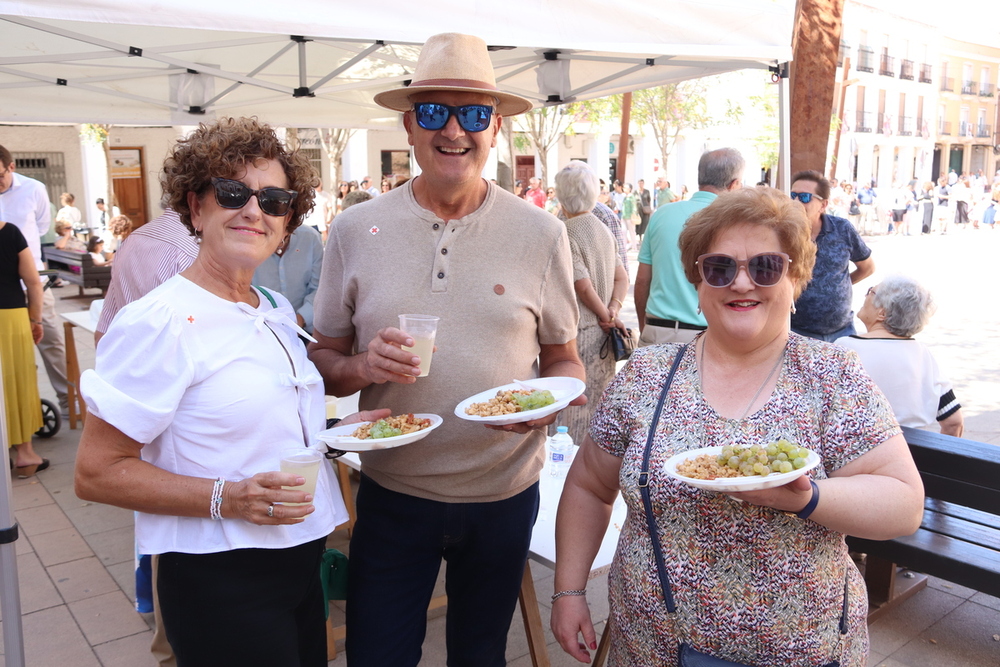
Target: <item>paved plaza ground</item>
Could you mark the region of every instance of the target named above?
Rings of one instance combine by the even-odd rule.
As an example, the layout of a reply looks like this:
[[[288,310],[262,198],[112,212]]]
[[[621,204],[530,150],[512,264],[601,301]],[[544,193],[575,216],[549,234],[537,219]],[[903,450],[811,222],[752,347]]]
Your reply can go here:
[[[27,662],[30,667],[156,667],[148,651],[152,617],[134,612],[133,512],[80,500],[74,494],[71,480],[80,431],[64,426],[53,439],[36,441],[37,450],[52,461],[52,467],[32,480],[13,480],[13,503],[22,534],[16,545]],[[999,265],[1000,231],[958,230],[947,235],[870,237],[877,274],[854,288],[858,307],[867,288],[889,273],[904,272],[920,278],[931,288],[939,304],[937,315],[919,338],[933,347],[937,358],[951,378],[966,415],[966,437],[1000,445],[1000,350],[1000,315],[992,270]],[[871,667],[995,667],[1000,664],[1000,599],[933,578],[928,587],[871,626]],[[443,610],[431,612],[422,665],[437,667],[445,664]],[[515,612],[506,655],[512,667],[532,665],[519,612]],[[588,596],[600,632],[607,615],[606,576],[590,581]],[[544,623],[548,623],[548,600],[552,590],[552,570],[532,562],[532,568]],[[90,300],[61,299],[76,293],[75,286],[56,290],[59,311],[85,310]],[[94,342],[83,332],[76,337],[82,368],[93,367]],[[553,666],[579,665],[563,653],[547,631],[548,649]],[[54,398],[43,370],[38,377],[43,397]],[[347,534],[342,531],[331,537],[332,544],[345,545]],[[634,307],[629,297],[626,322],[635,325]],[[330,665],[346,665],[342,652]],[[631,274],[635,275],[635,253],[631,253]]]

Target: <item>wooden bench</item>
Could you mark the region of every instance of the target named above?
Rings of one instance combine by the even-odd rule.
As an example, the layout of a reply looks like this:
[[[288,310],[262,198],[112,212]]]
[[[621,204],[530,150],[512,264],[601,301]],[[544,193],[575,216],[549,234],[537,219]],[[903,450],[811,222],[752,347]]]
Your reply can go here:
[[[74,251],[62,250],[47,246],[43,248],[44,259],[48,262],[49,268],[57,271],[59,278],[79,286],[79,297],[85,296],[84,289],[91,288],[100,289],[103,297],[111,281],[111,265],[95,266],[93,259],[89,253],[82,253]]]
[[[865,575],[870,601],[870,621],[926,586],[926,574],[995,596],[1000,596],[1000,446],[903,427],[904,434],[922,478],[926,495],[924,517],[920,528],[912,535],[885,541],[875,541],[848,536],[847,542],[852,551],[866,553]],[[901,567],[923,574],[896,577]]]

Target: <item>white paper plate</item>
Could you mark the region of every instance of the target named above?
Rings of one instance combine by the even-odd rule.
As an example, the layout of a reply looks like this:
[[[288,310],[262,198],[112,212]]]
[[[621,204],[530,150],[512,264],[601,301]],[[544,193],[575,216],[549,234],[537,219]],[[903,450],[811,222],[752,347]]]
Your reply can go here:
[[[723,446],[714,446],[690,450],[677,454],[668,459],[664,465],[665,471],[667,475],[697,488],[720,492],[731,492],[761,490],[784,485],[819,465],[820,457],[814,452],[810,450],[805,467],[786,473],[773,473],[765,477],[759,476],[724,478],[720,478],[713,480],[704,480],[685,477],[677,472],[678,465],[687,460],[705,454],[716,456],[722,451]]]
[[[397,447],[415,442],[425,437],[443,422],[443,418],[435,414],[414,414],[416,418],[430,419],[431,425],[427,428],[411,433],[388,438],[374,439],[360,439],[350,436],[354,431],[369,422],[354,423],[345,425],[341,424],[321,432],[316,435],[319,440],[336,449],[351,452],[363,452]]]
[[[459,403],[454,412],[456,416],[471,421],[491,425],[505,425],[530,421],[548,416],[565,408],[570,402],[583,393],[586,387],[585,383],[577,378],[567,377],[545,377],[524,381],[524,385],[533,389],[551,391],[555,400],[554,404],[538,409],[491,417],[468,415],[465,410],[474,403],[485,402],[495,397],[500,390],[523,389],[521,385],[512,383],[481,392]]]

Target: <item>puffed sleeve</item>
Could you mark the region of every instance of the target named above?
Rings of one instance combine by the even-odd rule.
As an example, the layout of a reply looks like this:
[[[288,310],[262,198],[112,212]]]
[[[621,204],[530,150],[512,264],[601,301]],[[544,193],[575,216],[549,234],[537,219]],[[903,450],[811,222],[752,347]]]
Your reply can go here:
[[[829,351],[840,357],[840,376],[837,382],[830,384],[833,390],[827,394],[827,406],[823,412],[821,441],[823,445],[823,461],[828,475],[872,449],[891,437],[901,432],[888,401],[864,369],[856,351],[840,348]]]
[[[143,299],[123,308],[98,346],[95,370],[87,370],[81,378],[81,391],[90,412],[140,443],[147,444],[165,430],[172,420],[183,395],[192,384],[194,376],[194,364],[183,340],[180,323],[171,309],[160,301]]]
[[[641,383],[638,378],[651,348],[644,348],[635,351],[621,371],[616,374],[605,390],[594,411],[590,424],[589,435],[602,450],[619,458],[623,457],[630,443],[630,426],[634,420],[632,414],[636,393],[641,390]]]

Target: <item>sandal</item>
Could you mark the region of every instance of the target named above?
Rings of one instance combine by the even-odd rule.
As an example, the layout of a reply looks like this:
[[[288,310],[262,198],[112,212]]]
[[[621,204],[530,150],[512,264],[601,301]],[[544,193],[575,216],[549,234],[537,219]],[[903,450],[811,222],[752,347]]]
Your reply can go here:
[[[44,458],[40,464],[35,464],[24,466],[16,466],[15,469],[19,479],[26,479],[32,477],[38,472],[48,469],[50,462],[49,460]]]

